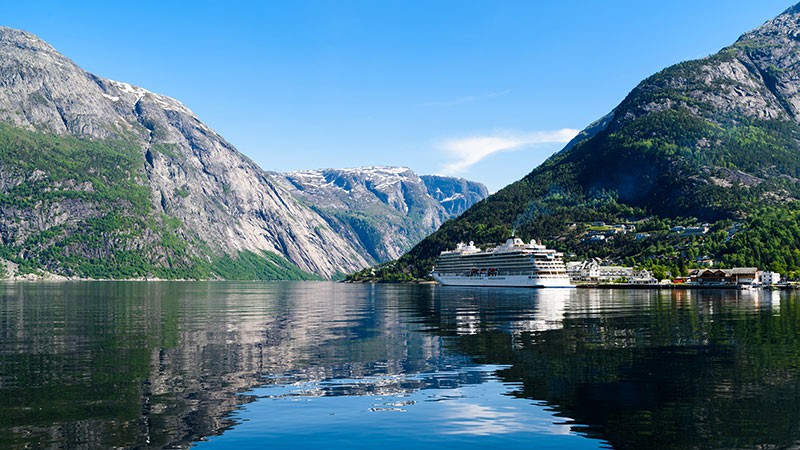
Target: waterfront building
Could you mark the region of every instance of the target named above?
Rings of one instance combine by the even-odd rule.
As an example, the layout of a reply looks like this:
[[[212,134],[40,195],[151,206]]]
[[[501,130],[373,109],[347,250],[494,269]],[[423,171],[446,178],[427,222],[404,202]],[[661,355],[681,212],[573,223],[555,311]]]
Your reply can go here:
[[[759,269],[750,267],[749,268],[717,269],[700,269],[694,270],[690,273],[689,278],[692,283],[702,286],[750,286],[759,282]]]
[[[774,285],[779,283],[781,279],[781,274],[776,272],[765,271],[760,273],[760,284],[765,286],[769,286]]]

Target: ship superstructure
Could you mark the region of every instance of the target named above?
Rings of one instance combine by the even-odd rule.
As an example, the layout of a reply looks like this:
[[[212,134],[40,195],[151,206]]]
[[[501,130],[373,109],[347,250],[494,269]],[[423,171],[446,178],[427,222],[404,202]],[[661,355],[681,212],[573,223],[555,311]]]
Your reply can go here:
[[[563,255],[532,240],[528,244],[519,238],[511,237],[504,244],[492,249],[482,250],[475,246],[473,242],[458,245],[456,249],[442,252],[437,259],[431,275],[436,281],[443,285],[474,286],[541,287],[574,287],[570,282],[563,260]]]

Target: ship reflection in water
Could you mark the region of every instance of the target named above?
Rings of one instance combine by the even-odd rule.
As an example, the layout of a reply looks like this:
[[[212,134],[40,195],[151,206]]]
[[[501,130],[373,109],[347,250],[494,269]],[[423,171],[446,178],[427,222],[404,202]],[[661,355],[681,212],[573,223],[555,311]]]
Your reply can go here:
[[[0,448],[202,447],[209,448],[295,448],[300,441],[307,448],[391,448],[493,445],[505,447],[584,448],[717,448],[794,445],[800,437],[800,414],[793,401],[800,393],[797,359],[800,354],[800,306],[795,292],[545,290],[319,283],[191,283],[74,283],[0,284]]]

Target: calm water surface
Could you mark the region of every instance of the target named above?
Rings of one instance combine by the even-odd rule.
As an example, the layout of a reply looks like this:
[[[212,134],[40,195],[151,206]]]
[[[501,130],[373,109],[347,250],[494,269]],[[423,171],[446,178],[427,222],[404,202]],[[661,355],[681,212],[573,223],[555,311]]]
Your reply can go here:
[[[796,448],[800,442],[800,298],[793,292],[468,289],[431,286],[357,285],[316,282],[287,283],[100,282],[96,283],[0,283],[0,448],[237,448],[403,449],[496,447],[501,448]]]

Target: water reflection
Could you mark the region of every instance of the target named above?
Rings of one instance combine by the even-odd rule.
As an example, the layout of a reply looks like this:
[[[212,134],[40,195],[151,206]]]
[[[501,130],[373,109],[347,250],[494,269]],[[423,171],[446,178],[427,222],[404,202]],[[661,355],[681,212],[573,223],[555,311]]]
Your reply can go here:
[[[535,441],[537,448],[597,448],[597,443],[571,434],[567,428],[553,422],[552,413],[542,407],[532,407],[529,402],[520,401],[508,395],[510,387],[492,374],[498,367],[483,366],[464,369],[441,375],[446,378],[473,378],[480,383],[429,384],[417,390],[370,395],[326,396],[313,392],[309,397],[307,386],[279,385],[255,389],[260,398],[237,412],[235,418],[241,422],[234,430],[200,445],[200,448],[233,448],[240,449],[261,448],[268,442],[270,448],[296,448],[300,442],[303,448],[332,448],[369,449],[377,447],[392,449],[423,448],[471,448],[485,444],[494,444],[506,448],[525,448]],[[377,380],[365,379],[357,382],[369,384]],[[341,381],[331,380],[334,385]]]
[[[346,285],[331,283],[94,283],[14,284],[0,284],[0,448],[147,448],[182,447],[224,432],[204,445],[240,447],[251,439],[285,437],[287,448],[298,433],[321,446],[351,448],[358,438],[371,445],[433,447],[443,442],[513,446],[534,438],[543,445],[631,448],[719,448],[793,445],[800,437],[800,412],[793,401],[799,394],[800,304],[795,293],[760,291],[707,291],[466,289],[425,286]]]
[[[187,446],[199,437],[217,434],[230,425],[229,412],[253,398],[235,394],[288,378],[295,382],[439,371],[462,365],[468,357],[444,354],[440,336],[416,333],[400,320],[402,308],[395,290],[324,283],[69,283],[61,284],[0,284],[0,447],[21,448],[31,444],[39,448],[83,448]]]
[[[474,334],[496,328],[515,334],[561,328],[567,303],[573,292],[563,289],[538,290],[515,288],[494,288],[496,289],[447,287],[433,290],[431,297],[433,307],[428,309],[435,315],[441,316],[443,320],[455,322],[456,334],[461,335]]]

